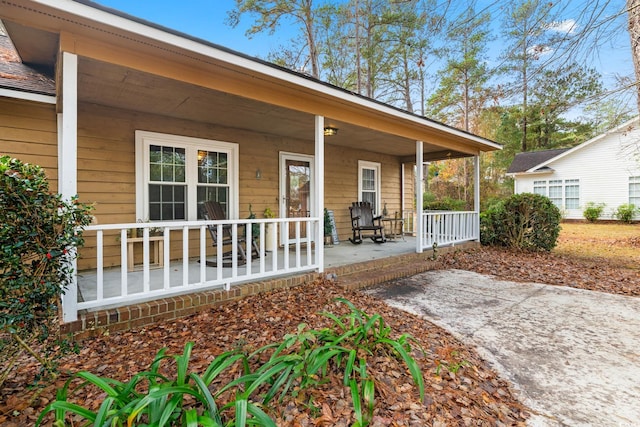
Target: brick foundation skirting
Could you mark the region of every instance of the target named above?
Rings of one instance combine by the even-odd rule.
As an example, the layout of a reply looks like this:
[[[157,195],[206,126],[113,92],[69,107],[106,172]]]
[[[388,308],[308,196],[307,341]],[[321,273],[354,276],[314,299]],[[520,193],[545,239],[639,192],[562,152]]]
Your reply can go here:
[[[159,322],[174,320],[248,296],[283,288],[292,288],[318,279],[319,273],[307,273],[300,275],[279,277],[263,281],[231,286],[231,290],[216,289],[155,300],[117,308],[81,313],[77,321],[61,324],[61,333],[65,335],[70,334],[76,339],[82,339],[107,333],[139,328]],[[336,267],[326,269],[324,275],[333,275],[339,285],[347,289],[360,289],[388,281],[410,276],[433,269],[432,250],[420,254],[414,253],[379,259]],[[478,246],[474,241],[453,247],[438,248],[438,254]]]

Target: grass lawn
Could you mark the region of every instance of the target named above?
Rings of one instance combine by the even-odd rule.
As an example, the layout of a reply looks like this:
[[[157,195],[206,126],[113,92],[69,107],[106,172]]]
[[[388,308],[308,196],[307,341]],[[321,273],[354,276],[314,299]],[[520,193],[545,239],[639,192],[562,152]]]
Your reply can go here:
[[[554,250],[555,254],[586,259],[605,259],[608,263],[619,265],[636,270],[640,269],[640,224],[629,224],[605,222],[601,223],[585,223],[565,222],[561,224],[562,228],[557,246]]]

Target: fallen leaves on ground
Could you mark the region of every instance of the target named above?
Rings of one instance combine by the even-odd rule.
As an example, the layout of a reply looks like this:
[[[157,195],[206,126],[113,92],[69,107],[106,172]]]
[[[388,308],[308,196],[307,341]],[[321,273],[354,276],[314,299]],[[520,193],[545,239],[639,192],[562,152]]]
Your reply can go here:
[[[302,286],[250,297],[182,319],[136,330],[112,334],[82,342],[79,354],[70,354],[60,360],[61,377],[54,383],[29,388],[39,367],[34,360],[25,357],[12,377],[7,381],[0,397],[0,424],[4,426],[32,426],[40,412],[55,396],[55,392],[73,372],[84,370],[121,380],[128,380],[134,373],[147,369],[154,354],[162,347],[169,347],[169,354],[180,354],[186,341],[196,342],[190,366],[193,371],[201,373],[216,355],[240,345],[253,349],[281,340],[285,334],[295,332],[298,324],[305,323],[314,328],[328,327],[328,320],[317,313],[325,310],[340,314],[344,307],[335,302],[335,298],[344,297],[369,314],[379,313],[396,334],[411,333],[426,351],[413,353],[422,369],[425,381],[425,401],[421,403],[406,367],[393,358],[378,355],[370,360],[371,373],[376,377],[376,410],[371,426],[433,425],[438,426],[481,425],[523,425],[528,410],[518,402],[507,383],[499,378],[472,349],[466,347],[445,331],[415,316],[388,306],[381,301],[357,292],[346,291],[331,282],[319,281]],[[521,253],[504,249],[483,247],[473,250],[452,252],[438,257],[437,268],[455,268],[493,275],[502,279],[565,286],[631,296],[640,296],[640,274],[638,270],[597,257],[585,258],[568,257],[551,253]],[[272,415],[282,426],[348,426],[354,422],[350,393],[338,375],[332,375],[326,383],[306,394],[304,400],[287,399],[273,410]],[[76,399],[95,409],[105,396],[87,387]],[[455,365],[461,367],[455,374],[446,367]]]
[[[54,383],[34,388],[27,388],[37,370],[35,362],[26,358],[12,378],[8,379],[0,399],[0,424],[7,426],[33,425],[41,410],[54,398],[56,388],[61,387],[71,373],[84,370],[120,380],[127,380],[135,373],[147,369],[155,353],[162,347],[169,347],[168,354],[180,354],[185,343],[191,340],[195,343],[190,369],[201,373],[216,355],[238,346],[253,349],[281,340],[285,334],[295,332],[301,322],[314,329],[329,326],[329,320],[317,313],[325,311],[343,315],[346,307],[334,299],[344,297],[369,314],[379,313],[396,337],[404,333],[412,334],[423,349],[423,353],[415,346],[412,354],[421,367],[425,382],[425,399],[422,403],[406,366],[387,354],[376,354],[368,359],[370,372],[375,377],[376,407],[371,426],[449,425],[524,425],[528,410],[518,402],[507,383],[498,377],[472,349],[467,348],[444,330],[418,317],[388,306],[381,301],[358,292],[346,291],[333,283],[319,280],[302,286],[250,297],[178,320],[127,332],[115,333],[82,342],[79,354],[70,354],[60,360],[61,377]],[[285,400],[270,413],[281,426],[349,426],[355,422],[349,391],[338,374],[330,374],[326,383],[308,391],[303,398]],[[105,396],[92,388],[86,388],[75,398],[91,408],[97,408]],[[463,362],[463,366],[454,373],[445,368]]]
[[[493,275],[501,279],[519,282],[531,282],[563,286],[630,296],[640,296],[640,271],[635,264],[635,269],[626,267],[629,263],[612,261],[607,259],[595,257],[585,258],[570,257],[546,252],[520,252],[502,248],[482,247],[466,251],[457,251],[444,255],[440,260],[440,268],[447,269],[452,268]]]

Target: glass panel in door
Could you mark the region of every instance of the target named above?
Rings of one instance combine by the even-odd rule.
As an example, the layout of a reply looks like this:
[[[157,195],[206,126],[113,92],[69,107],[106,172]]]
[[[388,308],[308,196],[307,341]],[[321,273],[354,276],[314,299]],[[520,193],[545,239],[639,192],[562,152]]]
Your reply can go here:
[[[284,166],[285,170],[285,211],[288,218],[292,218],[309,217],[311,212],[311,163],[310,161],[285,158]],[[296,238],[295,223],[289,224],[289,236],[290,242]],[[307,237],[305,224],[300,224],[300,238],[306,240]]]

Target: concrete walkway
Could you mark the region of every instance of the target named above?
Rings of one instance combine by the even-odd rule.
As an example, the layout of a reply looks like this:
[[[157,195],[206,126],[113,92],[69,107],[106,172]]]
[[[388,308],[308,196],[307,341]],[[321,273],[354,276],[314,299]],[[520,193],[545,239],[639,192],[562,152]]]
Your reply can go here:
[[[421,316],[450,331],[465,343],[473,345],[502,377],[510,381],[521,394],[521,400],[535,412],[529,422],[530,426],[640,426],[640,299],[556,286],[500,281],[490,276],[458,270],[428,272],[394,282],[393,286],[386,285],[370,289],[366,292],[385,300],[391,305]]]

